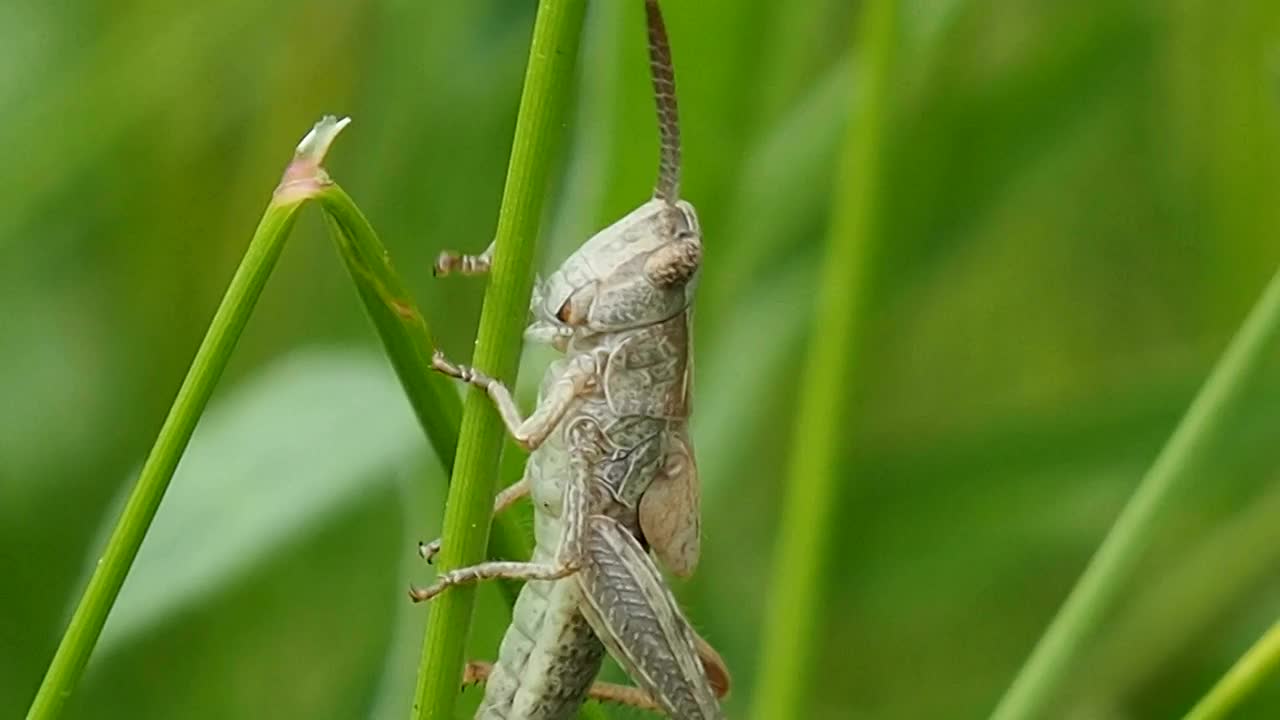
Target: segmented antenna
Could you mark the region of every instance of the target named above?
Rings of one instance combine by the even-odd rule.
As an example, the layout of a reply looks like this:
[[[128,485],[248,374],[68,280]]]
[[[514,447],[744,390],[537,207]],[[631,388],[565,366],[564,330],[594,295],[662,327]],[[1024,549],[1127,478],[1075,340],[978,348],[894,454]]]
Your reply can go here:
[[[651,74],[654,89],[661,145],[659,172],[654,195],[672,205],[678,199],[679,191],[681,158],[680,135],[674,73],[666,28],[657,0],[646,0],[646,6]]]

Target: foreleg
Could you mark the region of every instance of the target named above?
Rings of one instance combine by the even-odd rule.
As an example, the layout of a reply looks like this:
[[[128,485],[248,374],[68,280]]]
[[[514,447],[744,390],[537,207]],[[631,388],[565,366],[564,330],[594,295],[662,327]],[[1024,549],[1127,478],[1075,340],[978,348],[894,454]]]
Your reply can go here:
[[[414,603],[432,599],[448,588],[457,585],[499,579],[522,581],[540,580],[545,581],[556,580],[566,577],[576,571],[577,567],[569,564],[561,563],[554,564],[506,561],[491,561],[446,572],[439,575],[433,584],[424,588],[411,587],[409,594]]]
[[[486,274],[490,271],[496,243],[491,242],[489,246],[481,253],[477,255],[460,254],[453,251],[444,251],[440,253],[433,268],[433,274],[439,278],[455,272],[465,275],[477,275]]]
[[[528,450],[534,450],[544,442],[580,395],[595,383],[598,371],[594,356],[582,355],[572,358],[529,417],[523,418],[509,389],[499,381],[471,367],[452,364],[438,351],[433,356],[432,364],[434,369],[485,390],[492,400],[505,425],[517,443]]]

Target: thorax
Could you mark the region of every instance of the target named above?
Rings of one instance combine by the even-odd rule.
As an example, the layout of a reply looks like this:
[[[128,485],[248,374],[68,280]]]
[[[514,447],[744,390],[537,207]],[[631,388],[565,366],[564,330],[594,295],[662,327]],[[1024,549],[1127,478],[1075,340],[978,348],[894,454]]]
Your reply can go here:
[[[662,323],[608,335],[577,338],[567,346],[569,354],[590,353],[596,360],[597,380],[578,397],[546,441],[530,457],[531,490],[536,509],[551,518],[559,518],[565,484],[576,471],[587,475],[592,511],[613,515],[631,527],[637,503],[663,465],[671,428],[688,418],[690,370],[687,314],[683,313]],[[562,374],[569,362],[568,358],[554,361],[545,373],[539,401]]]

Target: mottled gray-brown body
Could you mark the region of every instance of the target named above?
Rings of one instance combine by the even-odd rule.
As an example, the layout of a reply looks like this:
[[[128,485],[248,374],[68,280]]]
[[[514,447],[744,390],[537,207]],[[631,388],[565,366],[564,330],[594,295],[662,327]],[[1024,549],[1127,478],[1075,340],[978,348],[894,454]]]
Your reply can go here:
[[[694,207],[678,199],[680,155],[674,81],[665,29],[655,0],[646,0],[651,58],[662,140],[662,159],[655,197],[587,241],[535,289],[526,339],[549,344],[566,354],[546,371],[534,412],[523,418],[506,386],[471,368],[456,366],[437,354],[435,368],[487,390],[515,440],[532,451],[522,481],[499,497],[497,511],[527,493],[534,503],[536,548],[529,562],[491,562],[443,573],[431,587],[411,592],[416,600],[427,600],[453,584],[497,578],[525,580],[495,664],[470,678],[488,682],[477,720],[560,720],[571,717],[588,694],[660,710],[680,720],[722,720],[717,695],[727,691],[727,673],[717,655],[693,631],[659,572],[650,552],[678,575],[690,574],[700,553],[697,473],[687,432],[691,388],[690,317],[701,256],[701,235]],[[492,246],[479,256],[441,255],[437,272],[483,273],[489,268]],[[607,648],[639,688],[592,685]],[[426,545],[428,557],[439,547]]]
[[[694,209],[686,203],[652,200],[588,241],[539,287],[531,306],[535,318],[527,336],[552,344],[567,355],[547,369],[534,413],[522,419],[505,386],[469,368],[456,367],[437,356],[436,368],[487,389],[516,439],[533,449],[523,482],[534,503],[536,550],[530,563],[489,563],[446,573],[416,598],[427,599],[452,584],[501,576],[527,580],[488,680],[478,719],[556,720],[570,716],[584,698],[608,648],[653,704],[674,718],[723,718],[696,637],[649,555],[650,549],[674,570],[686,575],[696,562],[698,550],[697,478],[686,430],[690,390],[689,320],[700,253],[700,231]]]
[[[610,518],[635,536],[640,534],[638,508],[641,496],[663,468],[668,434],[681,419],[638,416],[617,417],[603,388],[598,386],[579,396],[558,426],[530,457],[525,473],[535,511],[535,563],[553,564],[566,534],[565,508],[575,511],[581,501],[589,514]],[[515,606],[512,623],[503,639],[477,718],[495,719],[548,720],[567,717],[579,706],[599,670],[606,649],[581,611],[588,601],[576,577],[530,582],[523,588]],[[672,377],[683,386],[684,373],[682,354],[642,369],[634,365],[651,360],[626,351],[635,338],[654,334],[646,327],[587,350],[611,375],[618,376],[620,366],[632,365],[623,373],[652,372]],[[570,360],[554,362],[546,374],[541,398],[555,391],[556,382],[565,375]],[[677,337],[685,335],[683,313],[659,327]],[[585,490],[585,496],[566,503],[566,495]],[[589,534],[579,543],[591,543]]]

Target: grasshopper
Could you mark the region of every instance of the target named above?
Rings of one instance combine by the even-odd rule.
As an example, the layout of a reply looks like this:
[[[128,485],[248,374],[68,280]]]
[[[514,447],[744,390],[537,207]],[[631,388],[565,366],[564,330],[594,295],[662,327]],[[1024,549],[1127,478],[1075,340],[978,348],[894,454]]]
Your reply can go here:
[[[646,0],[650,57],[661,139],[659,177],[653,198],[591,238],[535,289],[526,339],[552,345],[566,356],[552,363],[543,378],[535,411],[523,418],[507,386],[472,368],[453,364],[437,352],[434,369],[486,390],[517,443],[532,451],[522,479],[497,496],[495,514],[527,495],[534,503],[536,547],[530,562],[488,562],[442,573],[430,587],[410,590],[415,602],[429,599],[455,584],[499,578],[526,580],[495,664],[469,663],[465,681],[487,683],[477,719],[552,720],[571,717],[586,697],[623,702],[689,720],[723,719],[718,700],[728,690],[728,673],[716,652],[693,631],[649,554],[649,550],[678,576],[691,573],[699,556],[699,482],[687,429],[691,388],[690,326],[692,302],[702,255],[700,230],[694,207],[679,198],[680,146],[674,77],[667,34],[657,0]],[[443,252],[435,273],[483,274],[491,266],[493,245],[476,257]],[[608,649],[639,687],[592,683]],[[438,540],[420,548],[429,561],[440,548]]]

